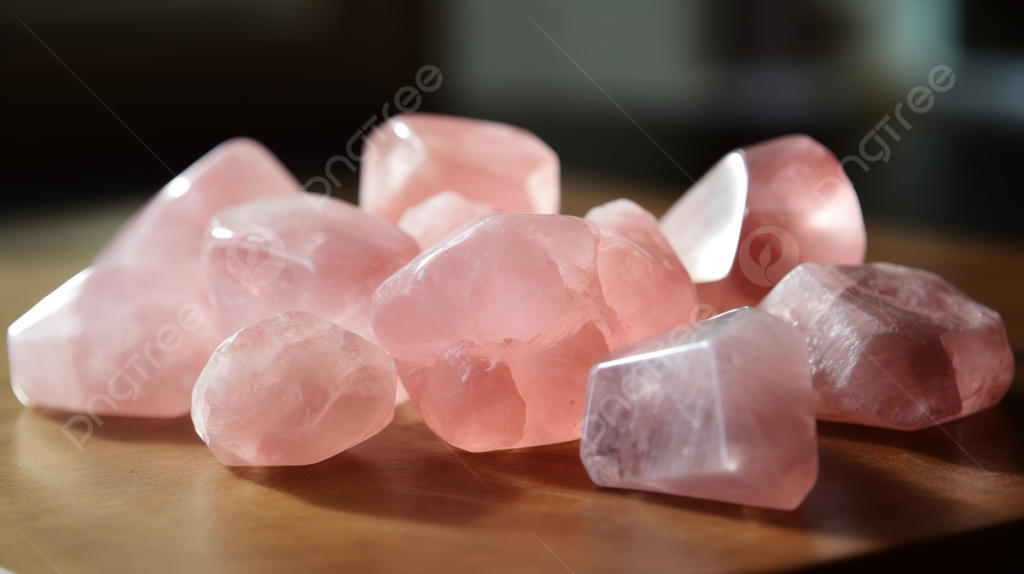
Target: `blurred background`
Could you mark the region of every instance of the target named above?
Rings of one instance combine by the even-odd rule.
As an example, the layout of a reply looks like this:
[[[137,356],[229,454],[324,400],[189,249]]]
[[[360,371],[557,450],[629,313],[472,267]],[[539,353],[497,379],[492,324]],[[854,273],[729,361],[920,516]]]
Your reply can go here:
[[[669,201],[731,148],[793,132],[807,132],[841,156],[875,155],[882,147],[870,137],[863,153],[859,144],[888,115],[891,130],[876,130],[889,149],[889,159],[846,165],[868,219],[1024,240],[1016,205],[1024,134],[1024,2],[970,0],[718,0],[617,2],[609,0],[531,1],[346,2],[322,0],[92,0],[7,1],[0,17],[0,74],[6,106],[2,115],[4,156],[0,164],[0,224],[46,208],[74,210],[117,202],[142,202],[172,175],[104,106],[108,106],[171,170],[178,172],[222,140],[244,134],[266,143],[302,181],[323,173],[325,160],[344,152],[347,141],[396,97],[424,64],[436,65],[444,76],[440,89],[422,95],[421,110],[470,116],[518,124],[535,132],[558,151],[567,179],[628,182],[662,192]],[[933,95],[929,110],[915,114],[906,103],[912,88],[929,85],[929,72],[940,64],[956,73],[953,88]],[[354,200],[357,175],[348,175],[337,195]],[[44,42],[104,103],[99,102],[40,42]],[[910,130],[894,117],[899,103]]]

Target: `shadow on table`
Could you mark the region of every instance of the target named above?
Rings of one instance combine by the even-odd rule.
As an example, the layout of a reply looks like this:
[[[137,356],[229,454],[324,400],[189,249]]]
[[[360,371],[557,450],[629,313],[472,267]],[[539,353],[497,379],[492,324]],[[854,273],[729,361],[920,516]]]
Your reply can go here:
[[[392,424],[370,439],[334,457],[313,465],[293,467],[231,467],[230,471],[237,477],[305,500],[320,507],[342,511],[439,524],[470,524],[484,521],[493,510],[511,503],[521,495],[517,489],[481,481],[466,463],[470,454],[448,448],[411,412],[400,407]]]

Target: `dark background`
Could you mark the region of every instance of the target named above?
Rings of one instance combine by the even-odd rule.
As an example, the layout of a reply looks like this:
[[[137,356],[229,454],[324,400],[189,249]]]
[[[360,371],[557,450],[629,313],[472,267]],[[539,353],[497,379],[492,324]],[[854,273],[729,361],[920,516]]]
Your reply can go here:
[[[1024,240],[1017,209],[1024,137],[1024,3],[942,0],[718,1],[667,2],[557,1],[333,2],[325,0],[162,0],[143,3],[129,0],[6,2],[0,16],[0,80],[4,96],[0,174],[0,225],[25,213],[143,199],[169,180],[172,174],[31,34],[35,33],[161,160],[177,173],[223,139],[242,134],[264,141],[301,180],[323,173],[323,165],[373,116],[427,63],[440,67],[444,80],[438,91],[424,95],[421,110],[472,116],[519,124],[537,133],[560,154],[565,174],[608,175],[686,188],[691,180],[539,29],[538,24],[694,178],[734,147],[799,130],[819,139],[841,157],[857,153],[860,140],[901,101],[911,131],[890,120],[901,141],[881,132],[891,149],[889,161],[871,163],[869,173],[847,164],[869,221],[892,221]],[[928,83],[928,71],[943,63],[957,74],[953,89],[936,95],[933,109],[916,115],[905,107],[909,90]],[[357,180],[349,176],[340,195],[354,199]]]

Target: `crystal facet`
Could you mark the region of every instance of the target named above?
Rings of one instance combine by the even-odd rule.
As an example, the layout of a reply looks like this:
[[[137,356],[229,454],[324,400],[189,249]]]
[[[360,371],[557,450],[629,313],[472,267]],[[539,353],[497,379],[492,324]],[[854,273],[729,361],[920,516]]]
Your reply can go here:
[[[655,216],[628,199],[619,199],[591,209],[584,218],[597,224],[602,236],[598,255],[597,266],[605,302],[614,309],[627,330],[628,341],[633,342],[692,322],[697,299],[696,289],[687,272],[660,231]]]
[[[416,240],[421,247],[426,249],[448,236],[454,234],[467,228],[484,217],[497,212],[493,206],[468,200],[460,194],[452,191],[444,191],[427,199],[422,202],[407,209],[398,222],[397,226]]]
[[[443,191],[454,191],[471,201],[492,205],[497,211],[513,213],[558,213],[560,200],[559,163],[556,153],[535,135],[523,129],[499,123],[447,116],[417,113],[398,115],[376,129],[364,146],[360,185],[360,205],[370,212],[394,223],[411,207]]]
[[[601,244],[608,239],[595,223],[564,215],[494,215],[422,254],[382,284],[374,296],[373,327],[383,346],[395,357],[400,377],[427,424],[445,440],[465,450],[481,451],[555,443],[576,439],[582,415],[587,370],[599,357],[630,342],[629,333],[641,330],[625,322],[635,314],[645,321],[651,320],[645,313],[619,313],[604,299],[600,268]],[[628,270],[639,285],[665,273],[658,263],[632,265]],[[678,310],[674,324],[685,323],[687,313]]]
[[[17,395],[28,404],[88,414],[102,424],[97,415],[173,417],[188,413],[192,386],[219,340],[203,293],[174,269],[109,266],[90,267],[54,291],[9,327],[8,340],[11,381]]]
[[[608,356],[589,371],[587,408],[581,443],[581,458],[593,482],[603,486],[653,491],[786,510],[798,507],[817,479],[817,442],[806,341],[796,329],[757,309],[742,308],[691,326],[645,340]]]
[[[797,327],[808,339],[817,415],[821,419],[906,430],[915,430],[958,418],[998,404],[1008,389],[1014,374],[1014,360],[1003,322],[996,312],[976,302],[933,273],[887,263],[870,263],[858,266],[841,266],[806,263],[791,271],[760,304],[761,308]]]
[[[256,141],[237,137],[220,144],[197,161],[170,182],[125,224],[96,257],[94,264],[172,266],[196,280],[199,287],[203,284],[199,257],[205,229],[211,217],[222,209],[256,199],[294,195],[299,192],[301,186],[270,152]]]
[[[396,227],[345,202],[331,198],[311,202],[303,193],[294,196],[256,201],[233,207],[217,213],[210,221],[203,250],[203,259],[213,308],[225,337],[252,323],[285,311],[306,311],[331,321],[371,341],[376,342],[370,323],[370,305],[374,291],[388,277],[421,252],[415,241]]]
[[[742,148],[726,155],[671,207],[661,219],[661,228],[695,282],[702,302],[710,305],[719,312],[745,305],[756,305],[785,274],[802,262],[857,264],[863,262],[866,246],[866,234],[857,195],[836,157],[826,148],[806,135],[791,135]]]
[[[379,432],[393,417],[397,379],[393,363],[383,350],[362,338],[330,322],[305,312],[291,311],[265,319],[243,329],[224,342],[212,356],[196,383],[192,397],[192,417],[197,432],[221,462],[231,466],[303,465],[316,463],[341,452]]]

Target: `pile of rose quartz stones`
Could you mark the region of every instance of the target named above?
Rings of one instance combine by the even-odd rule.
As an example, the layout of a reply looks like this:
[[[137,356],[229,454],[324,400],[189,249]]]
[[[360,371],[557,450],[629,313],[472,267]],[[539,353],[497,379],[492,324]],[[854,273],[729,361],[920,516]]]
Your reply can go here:
[[[524,130],[496,123],[414,113],[393,118],[374,132],[364,150],[358,207],[326,196],[302,193],[299,184],[267,150],[251,140],[231,140],[214,149],[169,183],[127,223],[86,269],[49,295],[8,329],[12,387],[23,404],[100,416],[175,417],[191,412],[197,433],[226,465],[306,465],[329,458],[381,431],[406,399],[440,439],[473,453],[581,440],[581,461],[595,483],[782,509],[797,508],[818,478],[815,418],[912,431],[968,415],[999,403],[1012,380],[1013,358],[1001,318],[932,273],[887,263],[863,263],[867,238],[857,197],[834,154],[807,136],[789,136],[731,151],[658,219],[625,198],[593,208],[584,218],[560,215],[559,158],[545,143]]]

